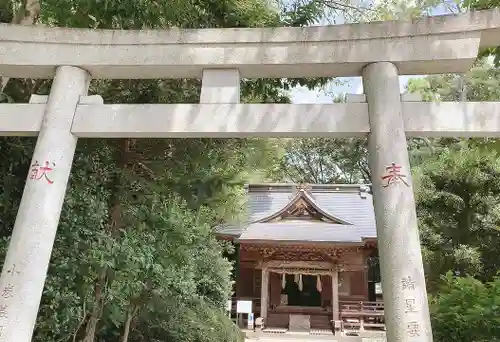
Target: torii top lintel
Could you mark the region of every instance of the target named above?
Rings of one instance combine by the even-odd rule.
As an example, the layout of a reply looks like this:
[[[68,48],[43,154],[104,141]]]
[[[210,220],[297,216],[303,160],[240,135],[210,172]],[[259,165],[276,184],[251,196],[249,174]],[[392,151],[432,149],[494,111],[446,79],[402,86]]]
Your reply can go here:
[[[424,18],[412,22],[396,21],[300,28],[207,29],[195,30],[143,30],[139,31],[75,29],[20,26],[0,24],[0,75],[11,77],[40,78],[53,78],[55,67],[63,65],[79,66],[89,71],[93,78],[122,79],[183,78],[201,77],[202,69],[219,68],[239,69],[241,77],[250,78],[359,76],[364,66],[373,62],[386,61],[396,64],[400,74],[421,74],[465,72],[470,68],[480,48],[500,45],[500,9]]]

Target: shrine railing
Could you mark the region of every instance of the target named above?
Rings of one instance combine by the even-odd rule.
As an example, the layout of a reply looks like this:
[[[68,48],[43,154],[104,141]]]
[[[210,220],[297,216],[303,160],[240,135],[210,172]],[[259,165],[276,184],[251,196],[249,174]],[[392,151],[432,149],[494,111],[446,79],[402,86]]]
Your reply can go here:
[[[349,301],[342,301],[340,304],[340,316],[342,323],[342,329],[365,330],[374,329],[381,330],[385,330],[384,311],[384,306],[383,302],[369,302],[363,301],[359,302]]]

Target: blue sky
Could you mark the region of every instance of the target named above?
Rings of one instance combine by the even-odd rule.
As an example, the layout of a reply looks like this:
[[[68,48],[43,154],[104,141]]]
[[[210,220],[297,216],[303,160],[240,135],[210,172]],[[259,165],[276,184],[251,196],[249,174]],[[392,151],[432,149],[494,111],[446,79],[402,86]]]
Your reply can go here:
[[[348,93],[359,93],[357,94],[363,93],[361,77],[353,77],[349,78],[341,78],[342,84],[340,85],[334,85],[327,87],[327,89],[310,90],[305,87],[295,87],[291,92],[292,102],[297,104],[316,103],[332,103],[332,98],[331,94]],[[416,77],[423,77],[420,75],[413,76],[400,76],[400,86],[401,92],[403,92],[409,79]],[[441,5],[431,11],[433,15],[439,15],[449,13],[445,6]]]

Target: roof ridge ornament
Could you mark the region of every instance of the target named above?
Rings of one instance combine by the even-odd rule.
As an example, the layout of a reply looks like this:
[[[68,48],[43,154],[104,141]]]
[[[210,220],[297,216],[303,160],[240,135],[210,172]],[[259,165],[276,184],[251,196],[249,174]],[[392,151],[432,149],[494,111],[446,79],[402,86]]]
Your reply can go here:
[[[297,192],[301,192],[300,191],[311,193],[312,191],[312,185],[308,183],[299,183],[297,186]]]
[[[359,187],[360,192],[359,193],[361,198],[365,199],[366,197],[367,199],[368,194],[371,194],[371,184],[360,184],[360,189]]]

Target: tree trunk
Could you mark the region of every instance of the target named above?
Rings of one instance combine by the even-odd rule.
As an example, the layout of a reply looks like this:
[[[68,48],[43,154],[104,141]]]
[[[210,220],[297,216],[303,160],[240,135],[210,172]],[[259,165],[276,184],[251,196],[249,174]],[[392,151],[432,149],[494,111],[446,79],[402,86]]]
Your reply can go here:
[[[138,309],[138,307],[132,304],[130,304],[130,306],[128,310],[122,338],[122,342],[128,342],[131,324],[133,319],[137,313]]]
[[[129,139],[120,139],[115,158],[117,171],[113,184],[113,192],[110,200],[109,211],[110,215],[107,227],[112,235],[115,236],[118,234],[121,223],[121,214],[120,191],[122,180],[121,171],[127,166],[131,140]],[[110,285],[108,275],[107,277],[108,268],[104,267],[101,271],[95,285],[95,304],[86,326],[84,342],[94,342],[97,329],[97,325],[101,317],[105,298],[103,291]]]
[[[85,336],[82,342],[94,342],[98,322],[101,316],[104,303],[103,289],[106,285],[106,276],[105,269],[103,269],[100,274],[96,282],[95,289],[95,295],[94,306],[91,313],[86,326],[85,332]]]

